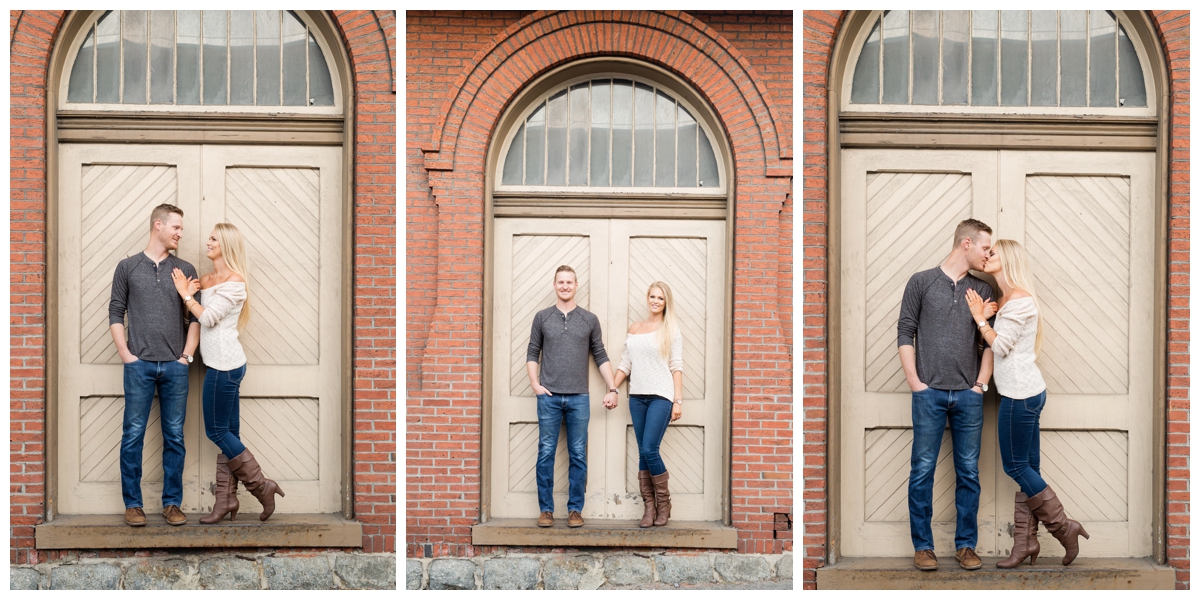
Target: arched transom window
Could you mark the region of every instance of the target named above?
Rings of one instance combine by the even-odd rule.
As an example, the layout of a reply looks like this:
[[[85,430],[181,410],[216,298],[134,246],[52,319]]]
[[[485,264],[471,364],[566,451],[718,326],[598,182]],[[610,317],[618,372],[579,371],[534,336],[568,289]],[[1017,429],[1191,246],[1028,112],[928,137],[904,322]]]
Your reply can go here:
[[[1147,85],[1135,45],[1113,12],[1100,10],[1028,11],[1024,10],[950,11],[893,11],[881,13],[863,44],[854,70],[850,105],[878,105],[1129,108],[1147,107]]]
[[[696,119],[694,109],[666,89],[641,79],[616,76],[590,79],[569,84],[547,94],[532,104],[508,138],[500,173],[500,188],[643,188],[712,191],[724,188],[711,134],[704,124]]]
[[[307,23],[291,11],[269,10],[214,11],[118,10],[106,12],[90,26],[72,65],[66,98],[67,104],[181,105],[237,107],[281,107],[334,106],[335,98],[334,86],[326,58]]]

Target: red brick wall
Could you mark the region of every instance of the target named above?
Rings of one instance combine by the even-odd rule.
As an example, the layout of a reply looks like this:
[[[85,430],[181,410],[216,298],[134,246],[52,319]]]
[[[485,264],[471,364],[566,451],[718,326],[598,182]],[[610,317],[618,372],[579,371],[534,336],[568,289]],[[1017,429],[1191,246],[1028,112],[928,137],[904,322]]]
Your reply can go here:
[[[432,544],[434,555],[474,555],[479,549],[470,545],[470,527],[479,518],[480,482],[483,180],[482,166],[495,121],[524,84],[553,67],[587,56],[618,55],[637,57],[677,72],[714,106],[734,147],[736,187],[733,389],[733,522],[739,530],[739,551],[778,552],[791,547],[790,539],[775,539],[772,513],[792,513],[791,334],[791,54],[776,51],[791,46],[791,13],[766,14],[718,13],[701,16],[679,13],[623,12],[510,13],[506,12],[407,12],[406,90],[408,123],[407,256],[407,465],[406,550],[409,557],[422,555],[422,544]]]
[[[353,350],[355,505],[356,518],[362,523],[364,552],[395,552],[396,517],[395,430],[396,398],[395,373],[396,306],[395,195],[395,11],[334,11],[333,20],[350,55],[356,107],[356,131],[346,135],[355,142],[354,189],[354,346]],[[10,563],[38,563],[47,553],[34,551],[34,527],[45,517],[45,284],[46,262],[46,86],[50,48],[65,15],[63,11],[10,11],[10,28],[13,32],[10,87],[11,103],[10,142],[11,298],[10,513]]]
[[[815,589],[816,569],[824,565],[827,551],[827,478],[826,447],[828,394],[827,389],[827,229],[828,218],[826,85],[833,44],[845,16],[845,11],[807,11],[803,13],[804,149],[804,346],[803,400],[804,416],[804,588]],[[1190,589],[1190,543],[1189,440],[1190,384],[1188,343],[1190,332],[1188,321],[1190,226],[1189,158],[1190,144],[1190,14],[1186,11],[1150,11],[1167,59],[1170,81],[1171,107],[1169,189],[1168,257],[1167,490],[1167,562],[1177,570],[1177,589]]]

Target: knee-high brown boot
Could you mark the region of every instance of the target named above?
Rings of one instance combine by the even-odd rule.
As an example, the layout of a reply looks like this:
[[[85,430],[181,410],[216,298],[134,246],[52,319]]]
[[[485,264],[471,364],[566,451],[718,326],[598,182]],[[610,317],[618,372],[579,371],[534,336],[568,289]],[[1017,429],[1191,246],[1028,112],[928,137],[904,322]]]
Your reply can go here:
[[[1046,525],[1047,529],[1062,545],[1067,552],[1062,561],[1063,566],[1068,565],[1076,558],[1079,551],[1078,538],[1081,534],[1086,539],[1090,539],[1089,535],[1080,523],[1065,516],[1064,508],[1051,488],[1047,486],[1043,491],[1034,496],[1027,499],[1026,503],[1035,517]]]
[[[644,503],[644,514],[638,526],[644,528],[653,526],[656,515],[655,498],[654,488],[649,470],[643,470],[638,472],[638,476],[641,496]]]
[[[668,487],[669,473],[665,471],[660,475],[651,477],[655,500],[656,517],[653,522],[653,526],[661,526],[666,525],[670,516],[671,508],[671,504],[670,495]]]
[[[216,471],[215,497],[213,511],[207,516],[198,520],[202,523],[207,524],[219,523],[228,513],[231,521],[235,519],[239,506],[236,494],[237,481],[228,467],[227,457],[220,453],[217,458]]]
[[[286,496],[285,494],[275,481],[267,478],[263,475],[260,467],[248,448],[236,457],[228,459],[228,467],[237,478],[244,483],[246,488],[262,505],[264,509],[260,516],[260,520],[268,520],[275,508],[274,495]]]
[[[1014,568],[1020,565],[1026,557],[1030,557],[1030,566],[1034,565],[1040,551],[1040,546],[1036,537],[1037,522],[1026,503],[1027,497],[1023,492],[1017,492],[1015,497],[1014,512],[1014,545],[1008,558],[1002,560],[997,563],[997,568]]]

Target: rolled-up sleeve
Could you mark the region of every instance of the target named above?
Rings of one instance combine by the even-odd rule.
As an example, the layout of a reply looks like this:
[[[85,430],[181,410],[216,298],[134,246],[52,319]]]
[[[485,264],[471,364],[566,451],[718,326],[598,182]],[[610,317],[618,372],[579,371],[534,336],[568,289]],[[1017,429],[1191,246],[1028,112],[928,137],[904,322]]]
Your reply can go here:
[[[128,274],[119,263],[114,273],[110,300],[109,313],[109,324],[124,324],[125,315],[127,310],[128,302]]]
[[[676,331],[672,339],[669,367],[670,372],[683,372],[683,340],[681,331]]]
[[[597,368],[610,360],[606,353],[602,339],[602,330],[598,319],[595,319],[592,325],[590,337],[590,345],[591,353],[595,361]]]
[[[531,328],[530,339],[527,349],[527,362],[539,362],[541,353],[543,338],[541,324],[539,318],[539,314],[535,314]]]
[[[897,347],[914,345],[918,327],[918,322],[921,305],[921,297],[917,277],[913,276],[909,280],[905,288],[902,299],[897,329],[898,338]]]

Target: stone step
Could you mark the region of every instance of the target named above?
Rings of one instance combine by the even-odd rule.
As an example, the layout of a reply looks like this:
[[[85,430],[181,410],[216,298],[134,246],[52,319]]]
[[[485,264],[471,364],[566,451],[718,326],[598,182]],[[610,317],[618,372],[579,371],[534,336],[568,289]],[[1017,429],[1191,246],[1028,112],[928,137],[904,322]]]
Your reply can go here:
[[[537,527],[535,518],[523,519],[495,519],[472,527],[472,544],[485,546],[596,547],[720,548],[737,548],[737,530],[718,522],[696,521],[672,521],[661,527],[640,528],[636,520],[616,520],[588,519],[581,528],[567,528],[565,519],[556,519],[554,526],[549,528]]]
[[[1003,557],[985,557],[981,568],[973,571],[961,570],[954,557],[939,557],[939,568],[935,571],[919,571],[913,566],[912,557],[860,558],[843,558],[835,565],[817,569],[817,589],[950,589],[965,590],[1002,589],[1030,590],[1071,589],[1091,590],[1110,589],[1118,590],[1175,589],[1175,570],[1169,566],[1157,564],[1150,558],[1097,558],[1079,557],[1069,566],[1062,566],[1059,557],[1039,557],[1037,567],[1030,567],[1028,561],[1016,569],[998,569],[995,564]]]
[[[60,515],[52,521],[35,527],[35,544],[37,549],[110,549],[260,547],[362,547],[362,524],[344,518],[339,514],[274,514],[266,521],[259,521],[257,513],[239,514],[237,521],[224,520],[217,524],[207,525],[199,523],[198,519],[208,514],[186,513],[187,523],[177,526],[168,525],[160,513],[146,514],[147,525],[135,528],[125,525],[123,515]]]

